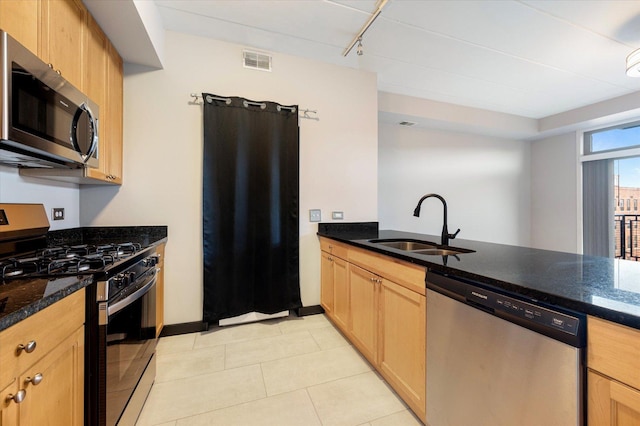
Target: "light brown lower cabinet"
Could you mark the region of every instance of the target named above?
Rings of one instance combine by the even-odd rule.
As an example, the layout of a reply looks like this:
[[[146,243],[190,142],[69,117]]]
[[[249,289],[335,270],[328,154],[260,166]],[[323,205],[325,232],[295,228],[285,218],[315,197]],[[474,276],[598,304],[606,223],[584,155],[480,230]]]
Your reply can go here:
[[[349,325],[349,293],[347,263],[345,259],[341,258],[337,255],[327,251],[322,251],[321,256],[321,304],[327,314],[343,332],[347,332]]]
[[[348,264],[345,260],[338,257],[332,257],[333,261],[334,291],[334,320],[342,330],[347,330],[350,325],[349,303],[350,299],[349,293]]]
[[[157,253],[159,257],[157,265],[158,271],[156,287],[156,337],[159,337],[164,325],[164,301],[165,297],[164,262],[164,256],[166,244],[162,244],[157,248]]]
[[[374,274],[353,264],[349,264],[349,277],[351,326],[349,329],[350,335],[354,344],[360,351],[373,365],[377,365],[378,329],[378,289],[380,285],[381,278]]]
[[[422,421],[426,423],[426,317],[425,268],[385,256],[376,254],[321,238],[321,292],[321,302],[328,317],[378,371]],[[342,258],[336,257],[334,253],[339,253]]]
[[[426,355],[426,297],[386,279],[383,279],[380,286],[379,305],[379,322],[378,363],[381,374],[418,416],[424,421],[426,416]]]
[[[80,290],[0,333],[0,357],[3,361],[0,368],[3,372],[0,377],[0,426],[30,425],[71,426],[84,425],[84,290]]]
[[[587,330],[588,399],[587,406],[588,424],[595,426],[615,426],[640,425],[640,330],[635,329],[593,317],[588,317]]]
[[[592,370],[588,370],[588,424],[599,426],[635,426],[640,425],[640,391],[636,389],[602,375]]]

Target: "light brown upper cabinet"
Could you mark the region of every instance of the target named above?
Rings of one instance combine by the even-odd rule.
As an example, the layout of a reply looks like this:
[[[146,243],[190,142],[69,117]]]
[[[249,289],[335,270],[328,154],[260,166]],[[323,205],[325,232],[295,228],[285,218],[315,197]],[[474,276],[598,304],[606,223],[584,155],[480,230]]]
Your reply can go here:
[[[40,0],[0,0],[0,28],[7,32],[19,42],[30,50],[35,54],[39,54],[39,49],[40,7]]]
[[[98,126],[99,140],[98,150],[99,168],[67,170],[21,169],[20,174],[77,183],[98,184],[122,184],[123,142],[123,64],[120,56],[99,26],[80,0],[0,0],[0,26],[20,42],[35,53],[68,81],[82,91],[99,106],[99,121]]]
[[[77,88],[83,88],[83,68],[85,23],[87,12],[83,4],[78,0],[41,0],[40,50],[39,54],[40,58],[58,72],[68,81]]]

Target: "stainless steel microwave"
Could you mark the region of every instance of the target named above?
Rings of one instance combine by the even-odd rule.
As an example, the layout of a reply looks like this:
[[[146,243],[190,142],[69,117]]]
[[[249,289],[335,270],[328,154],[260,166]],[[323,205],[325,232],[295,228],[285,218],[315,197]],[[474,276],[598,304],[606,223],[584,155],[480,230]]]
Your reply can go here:
[[[64,79],[62,75],[44,62],[4,31],[0,31],[0,164],[22,167],[51,168],[81,168],[98,166],[98,129],[99,107],[79,90]]]

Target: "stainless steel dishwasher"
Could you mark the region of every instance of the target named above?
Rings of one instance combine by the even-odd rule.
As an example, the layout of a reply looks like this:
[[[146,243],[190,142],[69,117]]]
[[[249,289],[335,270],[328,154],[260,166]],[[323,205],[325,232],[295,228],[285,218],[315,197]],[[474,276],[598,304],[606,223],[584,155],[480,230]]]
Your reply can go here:
[[[427,395],[426,399],[427,421],[428,426],[504,425],[509,426],[584,425],[584,350],[586,342],[586,319],[584,315],[547,305],[477,283],[428,271],[427,276]]]

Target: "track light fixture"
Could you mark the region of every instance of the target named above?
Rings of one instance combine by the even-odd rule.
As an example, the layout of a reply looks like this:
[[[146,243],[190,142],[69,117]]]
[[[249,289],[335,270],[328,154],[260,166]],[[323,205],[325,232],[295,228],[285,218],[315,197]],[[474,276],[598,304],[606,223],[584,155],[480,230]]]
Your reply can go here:
[[[375,11],[371,15],[368,20],[363,26],[351,42],[343,52],[343,56],[346,57],[356,44],[358,42],[357,52],[358,56],[363,54],[361,41],[364,34],[367,30],[372,24],[382,11],[388,0],[378,0],[377,6]]]

